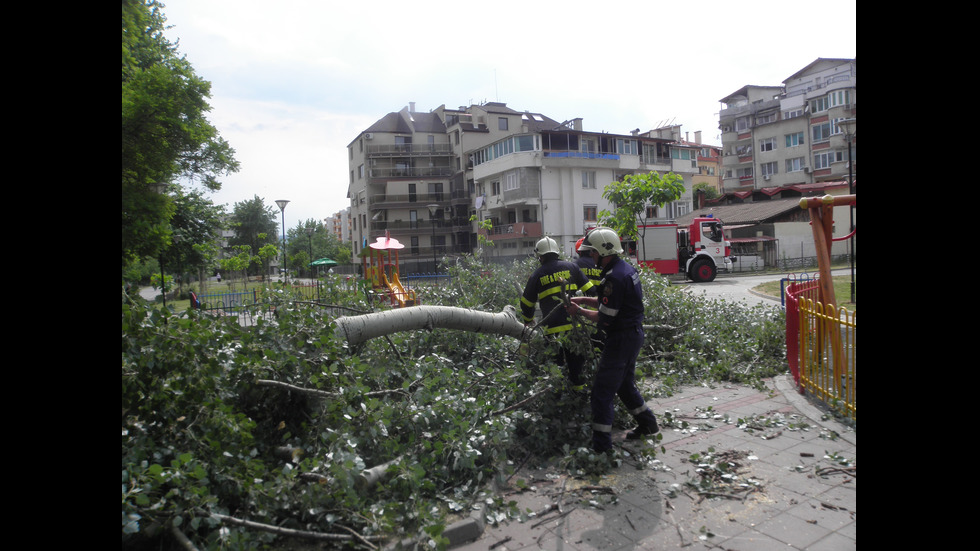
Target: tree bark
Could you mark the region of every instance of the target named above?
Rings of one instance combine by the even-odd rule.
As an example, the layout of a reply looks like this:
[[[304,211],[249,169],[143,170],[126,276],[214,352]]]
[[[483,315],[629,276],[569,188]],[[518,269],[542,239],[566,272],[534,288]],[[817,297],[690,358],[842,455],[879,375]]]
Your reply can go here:
[[[338,336],[355,345],[377,337],[403,331],[424,329],[431,330],[437,328],[503,335],[521,339],[528,330],[518,318],[516,308],[508,304],[501,313],[491,313],[463,308],[440,306],[427,306],[423,305],[390,310],[356,316],[345,316],[336,318]]]

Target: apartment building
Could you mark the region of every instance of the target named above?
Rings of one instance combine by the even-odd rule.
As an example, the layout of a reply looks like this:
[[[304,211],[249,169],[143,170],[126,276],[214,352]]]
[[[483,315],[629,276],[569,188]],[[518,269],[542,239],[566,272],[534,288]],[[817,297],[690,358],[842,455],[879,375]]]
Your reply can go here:
[[[351,243],[351,228],[350,207],[335,213],[329,218],[324,220],[324,223],[341,243]]]
[[[819,58],[785,80],[781,86],[745,86],[720,100],[725,105],[719,115],[722,143],[722,182],[724,192],[742,192],[768,188],[847,179],[848,143],[846,130],[840,121],[856,118],[856,59]],[[851,155],[856,165],[856,141],[851,139]]]
[[[396,113],[390,113],[364,131],[349,144],[351,224],[355,258],[368,245],[387,232],[405,245],[399,260],[408,270],[429,271],[446,255],[476,252],[481,234],[495,244],[482,250],[485,255],[506,259],[529,255],[538,239],[549,234],[569,253],[587,228],[597,225],[599,211],[613,209],[602,197],[604,186],[630,173],[673,172],[683,175],[687,191],[684,198],[661,209],[650,205],[648,218],[672,219],[691,211],[690,187],[699,170],[698,156],[702,148],[698,143],[680,144],[680,125],[640,133],[638,129],[624,135],[584,131],[581,118],[559,122],[539,113],[521,112],[495,102],[452,109],[442,106],[429,112],[417,112],[412,104]],[[490,221],[491,230],[484,230],[484,221]]]

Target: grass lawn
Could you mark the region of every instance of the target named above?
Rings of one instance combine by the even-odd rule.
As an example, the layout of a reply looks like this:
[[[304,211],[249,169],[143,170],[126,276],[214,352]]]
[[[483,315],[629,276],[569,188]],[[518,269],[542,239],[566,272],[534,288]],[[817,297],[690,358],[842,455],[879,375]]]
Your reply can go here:
[[[834,293],[838,301],[838,307],[846,308],[851,312],[856,312],[856,293],[855,296],[855,302],[850,302],[850,289],[851,279],[850,275],[832,276],[834,284]],[[760,293],[779,298],[781,290],[781,282],[778,280],[757,285],[753,290]]]
[[[215,281],[208,281],[206,290],[200,292],[200,283],[195,283],[190,286],[196,294],[208,294],[249,291],[262,288],[277,280],[272,279],[264,282],[258,281],[250,281],[245,287],[240,279],[232,281],[225,280],[219,283]],[[174,312],[180,312],[190,308],[190,299],[176,300],[167,300],[167,308]],[[155,303],[158,307],[162,307],[162,302],[158,301]]]

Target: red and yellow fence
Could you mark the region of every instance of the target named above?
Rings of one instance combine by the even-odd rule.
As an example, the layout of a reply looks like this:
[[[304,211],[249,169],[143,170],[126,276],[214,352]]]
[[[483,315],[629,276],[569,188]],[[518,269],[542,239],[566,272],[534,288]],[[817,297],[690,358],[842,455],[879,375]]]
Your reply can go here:
[[[836,306],[830,269],[829,254],[833,222],[832,207],[836,205],[856,205],[856,195],[834,197],[806,198],[801,200],[800,207],[809,210],[820,269],[820,279],[790,284],[786,289],[787,354],[792,374],[801,393],[809,393],[856,420],[856,313]]]
[[[856,420],[856,313],[830,305],[826,306],[816,300],[820,282],[814,281],[788,285],[786,291],[787,355],[792,375],[801,393],[809,393]]]

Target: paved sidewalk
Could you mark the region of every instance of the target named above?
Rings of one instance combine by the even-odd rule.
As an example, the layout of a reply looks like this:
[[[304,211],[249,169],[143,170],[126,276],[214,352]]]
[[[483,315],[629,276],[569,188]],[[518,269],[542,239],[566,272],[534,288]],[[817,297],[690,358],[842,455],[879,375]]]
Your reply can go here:
[[[657,444],[656,459],[647,462],[632,454],[621,466],[597,483],[565,477],[559,472],[521,471],[511,478],[511,487],[499,490],[505,501],[516,501],[520,509],[539,513],[522,522],[513,520],[486,527],[475,517],[450,528],[455,551],[510,551],[539,549],[565,551],[606,550],[719,549],[735,551],[756,551],[797,549],[839,551],[856,549],[856,431],[825,414],[825,408],[797,392],[789,375],[768,380],[768,393],[744,386],[688,387],[670,398],[647,400],[663,425],[668,422],[665,411],[672,415],[671,427],[662,427],[663,440]],[[522,491],[512,483],[525,479],[532,489]],[[635,442],[623,442],[624,449],[637,448]],[[731,464],[726,474],[716,464]]]

